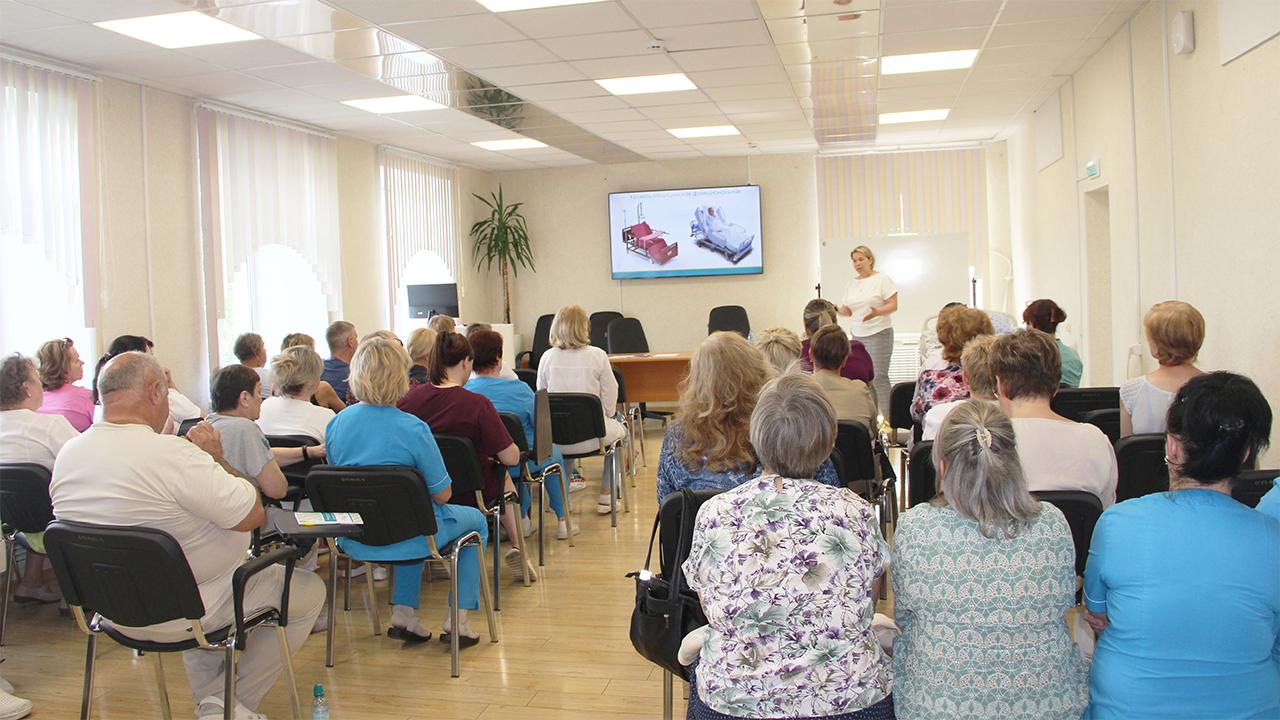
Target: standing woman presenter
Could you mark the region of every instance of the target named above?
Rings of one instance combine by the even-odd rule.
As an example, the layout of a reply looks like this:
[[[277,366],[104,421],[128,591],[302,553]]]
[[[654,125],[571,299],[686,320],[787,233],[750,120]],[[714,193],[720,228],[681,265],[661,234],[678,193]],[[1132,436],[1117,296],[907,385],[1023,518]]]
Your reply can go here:
[[[888,412],[890,389],[888,373],[893,346],[893,327],[889,315],[898,310],[897,288],[889,276],[874,270],[875,256],[867,246],[859,246],[850,253],[856,276],[846,287],[838,312],[839,316],[852,318],[850,333],[865,346],[872,360],[874,375],[871,385],[882,415]]]

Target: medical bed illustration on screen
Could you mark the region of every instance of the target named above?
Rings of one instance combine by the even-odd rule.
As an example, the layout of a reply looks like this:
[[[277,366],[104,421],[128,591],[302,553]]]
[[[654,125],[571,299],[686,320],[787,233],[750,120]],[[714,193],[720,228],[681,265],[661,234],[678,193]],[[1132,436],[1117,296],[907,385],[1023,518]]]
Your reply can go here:
[[[730,223],[722,208],[703,206],[694,211],[695,219],[690,222],[691,234],[697,245],[723,254],[730,262],[736,264],[751,251],[753,241],[755,236],[739,225]]]
[[[667,231],[653,231],[644,219],[641,203],[637,207],[638,223],[624,228],[622,232],[622,240],[627,250],[641,256],[658,265],[663,265],[678,254],[678,243],[668,244],[662,237]]]

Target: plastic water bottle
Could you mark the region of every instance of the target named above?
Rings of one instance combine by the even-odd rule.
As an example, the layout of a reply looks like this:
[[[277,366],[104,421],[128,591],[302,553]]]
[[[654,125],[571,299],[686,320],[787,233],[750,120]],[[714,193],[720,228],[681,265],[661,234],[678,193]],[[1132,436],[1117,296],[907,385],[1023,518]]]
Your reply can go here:
[[[324,690],[322,684],[316,684],[313,691],[314,697],[311,712],[311,720],[329,720],[330,716],[328,703],[324,695]]]

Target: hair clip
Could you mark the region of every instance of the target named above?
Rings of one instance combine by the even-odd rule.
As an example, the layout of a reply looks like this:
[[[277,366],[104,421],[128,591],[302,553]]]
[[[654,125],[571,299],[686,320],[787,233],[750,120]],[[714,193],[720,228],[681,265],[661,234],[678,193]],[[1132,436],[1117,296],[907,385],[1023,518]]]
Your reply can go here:
[[[979,444],[985,449],[990,449],[992,442],[992,436],[989,430],[982,426],[976,426],[976,437]]]

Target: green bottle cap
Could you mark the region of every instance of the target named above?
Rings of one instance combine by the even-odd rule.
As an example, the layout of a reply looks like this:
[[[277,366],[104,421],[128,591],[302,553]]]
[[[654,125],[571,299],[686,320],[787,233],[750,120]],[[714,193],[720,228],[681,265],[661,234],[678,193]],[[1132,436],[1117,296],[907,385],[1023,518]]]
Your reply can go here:
[[[322,684],[317,684],[314,686],[313,695],[316,697],[324,697],[324,692]]]

